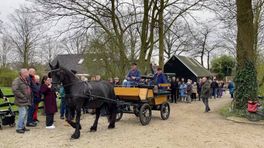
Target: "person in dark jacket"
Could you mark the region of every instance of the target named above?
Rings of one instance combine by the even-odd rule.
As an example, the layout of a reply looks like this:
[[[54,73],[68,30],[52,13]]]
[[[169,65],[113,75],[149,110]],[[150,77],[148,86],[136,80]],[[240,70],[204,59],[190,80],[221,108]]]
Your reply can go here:
[[[177,98],[178,100],[177,93],[178,89],[179,91],[179,87],[178,83],[179,83],[174,76],[173,78],[172,76],[172,79],[170,87],[171,91],[171,95],[172,103],[174,102],[177,103]]]
[[[231,96],[232,100],[234,96],[235,86],[234,82],[230,80],[228,86],[229,92]]]
[[[201,91],[202,83],[202,79],[199,79],[199,82],[197,84],[197,89],[198,99],[200,102],[201,98]]]
[[[211,84],[211,89],[212,95],[214,98],[215,100],[217,96],[217,91],[218,87],[219,87],[217,82],[216,79],[214,79]]]
[[[166,89],[164,87],[160,87],[159,84],[167,83],[167,81],[166,77],[162,71],[162,68],[158,68],[156,73],[153,78],[154,80],[154,84],[158,85],[159,89]]]
[[[15,97],[15,99],[14,104],[18,106],[18,109],[19,113],[17,125],[16,132],[19,133],[24,133],[25,131],[29,131],[29,129],[26,129],[25,126],[27,120],[28,108],[31,104],[32,100],[32,95],[30,85],[28,81],[29,74],[27,69],[21,69],[19,75],[19,77],[14,80],[12,84],[12,90]]]
[[[52,87],[51,80],[48,76],[44,76],[42,80],[42,84],[40,90],[40,91],[44,96],[45,111],[46,115],[46,127],[47,129],[51,129],[55,128],[54,123],[54,115],[57,111],[56,96],[56,94]]]
[[[34,97],[35,110],[34,108],[33,121],[35,122],[39,122],[38,117],[38,107],[40,102],[41,102],[40,87],[41,86],[40,81],[40,77],[37,75],[35,75],[36,85],[39,91],[38,92],[36,95],[35,99]]]
[[[137,69],[137,65],[136,63],[132,63],[131,68],[131,69],[128,73],[126,77],[124,83],[123,81],[123,86],[128,87],[134,86],[138,84],[141,79],[141,74],[139,70]]]
[[[37,124],[34,122],[33,117],[35,109],[35,103],[38,98],[40,98],[39,93],[39,89],[41,89],[37,86],[35,76],[36,73],[34,68],[31,68],[27,71],[29,71],[29,75],[28,79],[30,86],[30,87],[32,91],[33,99],[30,106],[29,107],[28,112],[27,123],[26,125],[30,127],[35,127]]]
[[[209,102],[208,104],[208,99],[210,96],[210,84],[206,77],[205,76],[202,80],[201,91],[201,97],[203,102],[205,106],[205,112],[209,112],[210,111]]]

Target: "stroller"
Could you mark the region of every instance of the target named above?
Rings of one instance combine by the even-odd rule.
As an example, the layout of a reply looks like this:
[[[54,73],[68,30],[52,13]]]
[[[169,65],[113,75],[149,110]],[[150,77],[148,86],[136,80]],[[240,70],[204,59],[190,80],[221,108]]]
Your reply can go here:
[[[4,103],[0,104],[0,130],[2,129],[2,126],[9,125],[10,127],[14,127],[15,125],[15,121],[16,111],[15,113],[12,109],[12,105],[14,105],[13,103],[9,102],[8,96],[9,97],[15,97],[12,95],[5,96],[0,88],[0,99],[4,99]],[[4,108],[2,107],[7,107],[7,110],[6,108],[2,110],[1,108]]]

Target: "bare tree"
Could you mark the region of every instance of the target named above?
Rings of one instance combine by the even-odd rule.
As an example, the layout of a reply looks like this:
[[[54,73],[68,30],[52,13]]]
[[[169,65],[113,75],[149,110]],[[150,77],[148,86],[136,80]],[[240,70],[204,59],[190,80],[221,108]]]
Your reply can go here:
[[[51,20],[59,20],[66,18],[69,25],[66,31],[73,30],[84,30],[88,32],[95,29],[102,32],[114,41],[119,50],[116,56],[121,57],[119,63],[121,63],[119,70],[124,74],[126,70],[128,61],[132,59],[134,61],[136,56],[138,59],[139,65],[144,74],[147,70],[151,59],[155,48],[157,44],[160,51],[160,64],[163,65],[165,48],[164,43],[164,37],[168,30],[164,28],[164,17],[172,17],[171,21],[167,25],[169,29],[175,22],[175,21],[189,11],[200,9],[204,4],[204,0],[191,0],[187,2],[184,0],[171,1],[167,0],[157,1],[159,0],[148,0],[140,1],[136,0],[124,1],[117,1],[113,0],[107,1],[96,1],[88,0],[68,1],[46,0],[33,0],[37,4],[36,8],[37,12],[44,14],[45,19],[49,18]],[[171,11],[173,15],[169,16],[164,13]],[[141,42],[134,42],[138,40]]]
[[[9,38],[11,41],[16,52],[18,53],[19,57],[23,63],[22,67],[28,67],[29,65],[30,60],[34,54],[34,50],[38,44],[38,42],[41,38],[42,32],[40,32],[41,28],[40,27],[39,21],[35,19],[33,15],[27,12],[27,8],[26,10],[25,7],[20,7],[22,8],[18,9],[11,15],[10,20],[11,21],[9,33]]]
[[[52,37],[48,36],[44,36],[42,41],[40,45],[40,47],[38,53],[38,59],[40,59],[41,63],[45,63],[48,62],[50,63],[56,56],[60,54],[65,53],[63,47],[62,48],[61,43]]]
[[[71,35],[71,34],[66,37],[64,37],[61,41],[61,45],[64,50],[69,54],[84,54],[86,51],[88,47],[88,42],[89,42],[88,38],[89,38],[87,34],[83,35]]]
[[[195,39],[190,27],[189,24],[183,24],[185,23],[181,21],[177,21],[169,30],[165,35],[165,58],[169,59],[171,56],[176,54],[179,55],[186,53],[187,53],[192,50],[193,50],[194,46],[193,42]],[[168,24],[166,22],[166,20],[165,19],[165,24]],[[167,29],[166,26],[167,25],[165,25],[165,29]]]
[[[1,48],[0,52],[1,50],[1,56],[0,60],[1,58],[1,64],[3,68],[4,66],[4,69],[7,65],[7,58],[9,57],[7,57],[11,50],[11,43],[7,35],[3,34],[1,38],[0,44],[1,42],[0,50]]]

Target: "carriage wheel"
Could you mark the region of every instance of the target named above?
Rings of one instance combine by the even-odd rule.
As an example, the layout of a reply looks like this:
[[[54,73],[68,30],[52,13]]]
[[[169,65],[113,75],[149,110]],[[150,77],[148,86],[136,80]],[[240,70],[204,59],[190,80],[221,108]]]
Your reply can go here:
[[[123,112],[121,110],[120,112],[116,114],[116,122],[120,121],[123,115]]]
[[[144,104],[140,107],[139,116],[140,121],[143,126],[147,125],[151,121],[152,113],[151,106],[148,104],[146,103]]]
[[[169,118],[170,114],[170,107],[168,102],[167,102],[163,104],[162,104],[160,108],[160,111],[161,117],[163,120],[167,120]]]

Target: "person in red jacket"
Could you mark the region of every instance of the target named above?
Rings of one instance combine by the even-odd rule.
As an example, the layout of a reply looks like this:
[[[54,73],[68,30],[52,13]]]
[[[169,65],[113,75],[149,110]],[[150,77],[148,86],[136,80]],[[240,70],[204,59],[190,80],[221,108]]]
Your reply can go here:
[[[54,115],[57,111],[56,94],[52,87],[51,80],[48,76],[44,76],[41,83],[42,84],[40,90],[41,94],[44,95],[44,99],[46,118],[46,127],[47,129],[51,129],[55,128],[54,123]]]
[[[35,75],[36,85],[38,87],[39,91],[36,98],[34,98],[35,110],[34,111],[33,118],[34,122],[39,122],[38,117],[38,108],[40,101],[41,103],[40,88],[41,84],[40,83],[40,77],[37,75]]]

